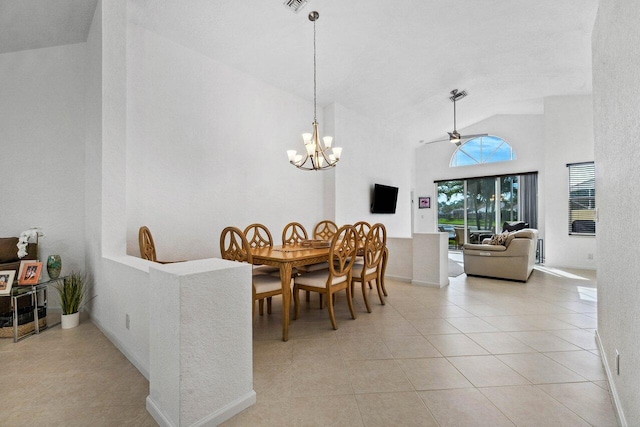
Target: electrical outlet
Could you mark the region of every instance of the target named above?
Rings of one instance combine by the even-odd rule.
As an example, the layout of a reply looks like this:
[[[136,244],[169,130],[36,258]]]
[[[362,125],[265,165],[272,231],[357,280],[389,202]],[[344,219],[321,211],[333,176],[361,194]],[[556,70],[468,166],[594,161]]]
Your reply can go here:
[[[619,375],[620,375],[620,355],[617,349],[615,350],[616,354],[615,360],[616,374]]]
[[[126,329],[129,330],[130,328],[130,318],[129,314],[126,314]]]
[[[593,260],[594,259],[594,255],[593,253],[589,253],[587,256],[588,261],[589,260]]]

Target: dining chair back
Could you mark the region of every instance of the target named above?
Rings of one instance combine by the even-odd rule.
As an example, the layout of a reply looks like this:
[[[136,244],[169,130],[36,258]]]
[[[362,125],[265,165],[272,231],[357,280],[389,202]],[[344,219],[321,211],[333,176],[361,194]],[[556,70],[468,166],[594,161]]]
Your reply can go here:
[[[332,238],[338,230],[337,225],[333,221],[329,220],[323,220],[318,223],[315,227],[313,233],[313,238],[316,239],[327,240],[331,240]]]
[[[220,247],[221,257],[224,259],[234,261],[252,263],[252,257],[249,244],[243,232],[239,228],[230,226],[223,229],[220,238]]]
[[[386,229],[383,224],[377,223],[372,226],[366,237],[363,252],[363,264],[359,264],[353,267],[352,278],[352,287],[354,282],[360,282],[362,286],[362,291],[363,297],[367,311],[371,313],[371,310],[364,285],[368,282],[371,288],[371,282],[376,281],[376,286],[381,304],[385,305],[381,280],[383,265],[385,261],[386,241]]]
[[[269,247],[273,247],[273,239],[271,234],[267,227],[262,224],[255,223],[245,227],[244,234],[251,248]]]
[[[282,234],[282,245],[289,245],[300,244],[304,240],[308,240],[308,235],[306,229],[300,223],[296,222],[291,222],[284,227]]]
[[[333,330],[337,329],[334,310],[334,294],[342,289],[346,290],[349,309],[353,319],[356,319],[351,294],[351,279],[352,269],[355,262],[355,254],[358,247],[357,233],[354,227],[350,225],[345,225],[339,229],[332,239],[328,256],[328,269],[301,275],[295,279],[294,290],[294,319],[298,318],[300,310],[299,290],[311,291],[326,296],[326,302]]]
[[[354,224],[354,228],[356,229],[357,235],[359,242],[359,247],[357,255],[362,257],[363,253],[363,250],[366,238],[368,233],[372,226],[367,222],[363,221],[359,221]]]
[[[141,258],[147,260],[157,262],[154,242],[152,236],[148,227],[142,226],[139,230],[139,245]]]
[[[273,247],[273,239],[271,234],[267,227],[262,224],[255,223],[245,227],[244,234],[248,242],[250,248],[256,248]],[[253,274],[272,274],[279,271],[279,267],[260,265],[254,264]],[[270,300],[268,300],[269,304]]]

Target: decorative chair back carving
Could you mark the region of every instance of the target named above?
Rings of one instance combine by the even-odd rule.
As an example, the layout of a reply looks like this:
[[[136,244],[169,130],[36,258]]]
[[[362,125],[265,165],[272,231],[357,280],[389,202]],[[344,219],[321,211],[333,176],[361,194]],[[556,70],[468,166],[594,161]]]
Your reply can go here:
[[[344,276],[351,273],[351,269],[356,259],[355,254],[358,248],[358,242],[356,229],[350,225],[345,225],[339,229],[332,239],[329,254],[329,268],[331,279],[326,282],[331,283],[336,282],[335,278]]]
[[[282,244],[287,245],[300,244],[304,240],[308,240],[308,235],[306,230],[300,223],[296,222],[291,222],[284,227],[282,234]]]
[[[314,239],[331,240],[338,230],[337,225],[333,221],[327,220],[323,220],[318,223],[314,229],[313,236]]]
[[[252,257],[249,244],[243,232],[238,227],[226,227],[222,232],[220,238],[220,245],[221,257],[224,259],[241,262],[245,262],[252,263]]]
[[[250,248],[273,247],[273,239],[271,234],[267,227],[258,223],[247,226],[244,231],[244,234],[249,244]]]
[[[359,221],[354,224],[354,227],[356,230],[359,242],[358,256],[362,256],[364,249],[365,242],[369,231],[371,229],[371,225],[367,222],[363,221]]]
[[[384,256],[384,252],[386,247],[386,229],[384,225],[380,223],[377,223],[372,226],[365,240],[364,253],[364,259],[365,271],[374,268],[378,268],[380,265]]]
[[[153,239],[149,229],[145,226],[141,226],[139,230],[139,245],[141,258],[150,261],[157,262],[155,247]]]

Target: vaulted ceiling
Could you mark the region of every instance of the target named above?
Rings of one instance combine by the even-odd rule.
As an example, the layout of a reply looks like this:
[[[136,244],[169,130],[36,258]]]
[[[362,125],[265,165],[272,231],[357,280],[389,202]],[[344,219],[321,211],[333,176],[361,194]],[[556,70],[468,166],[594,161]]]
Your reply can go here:
[[[283,0],[130,0],[127,7],[132,22],[238,70],[307,99],[313,99],[313,71],[312,65],[313,25],[306,17],[311,10],[321,13],[317,25],[318,75],[318,99],[320,105],[336,102],[380,122],[394,124],[407,138],[428,139],[441,137],[452,128],[452,107],[447,97],[452,88],[466,89],[470,95],[458,105],[458,125],[463,127],[496,114],[541,113],[544,96],[591,93],[591,34],[598,5],[595,0],[312,0],[297,14],[283,7]],[[96,0],[0,0],[0,53],[51,45],[77,42],[78,34],[86,34]]]

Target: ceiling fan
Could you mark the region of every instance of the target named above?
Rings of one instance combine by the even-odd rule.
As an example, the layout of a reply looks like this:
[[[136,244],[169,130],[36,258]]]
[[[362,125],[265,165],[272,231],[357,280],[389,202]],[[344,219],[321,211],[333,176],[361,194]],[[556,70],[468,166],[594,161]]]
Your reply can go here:
[[[456,102],[463,98],[467,96],[466,90],[458,91],[458,89],[454,89],[450,92],[451,96],[448,98],[454,103],[454,127],[452,132],[447,132],[450,138],[426,142],[424,140],[418,141],[421,143],[428,144],[446,141],[453,143],[457,146],[460,146],[462,142],[461,141],[477,137],[488,136],[488,134],[484,134],[462,135],[456,130]]]

